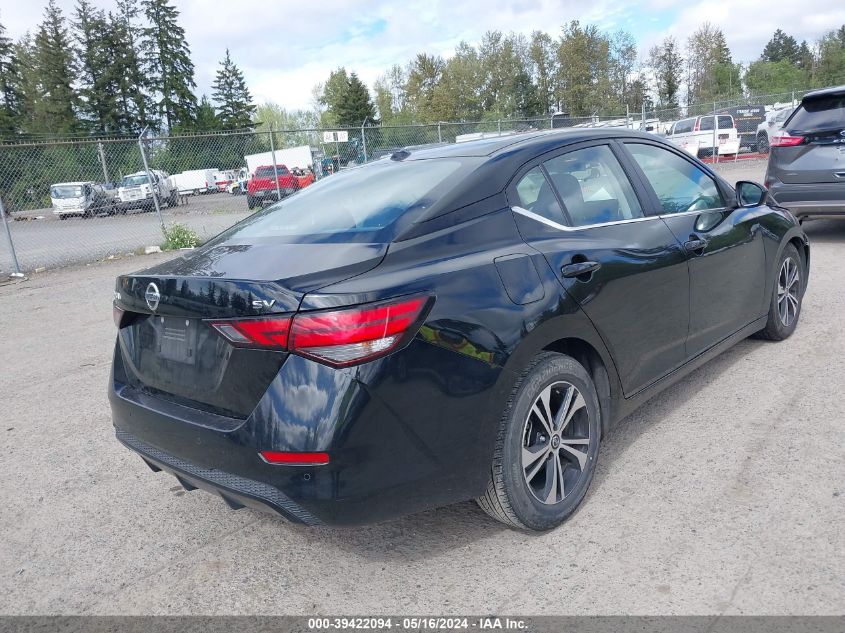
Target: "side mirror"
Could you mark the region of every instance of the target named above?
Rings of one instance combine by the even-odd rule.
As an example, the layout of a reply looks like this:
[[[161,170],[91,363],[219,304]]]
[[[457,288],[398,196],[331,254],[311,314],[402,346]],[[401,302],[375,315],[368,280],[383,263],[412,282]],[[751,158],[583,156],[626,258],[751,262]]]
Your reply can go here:
[[[767,194],[767,189],[761,185],[750,181],[739,181],[736,185],[736,192],[737,204],[742,207],[752,207],[761,205],[765,202]]]

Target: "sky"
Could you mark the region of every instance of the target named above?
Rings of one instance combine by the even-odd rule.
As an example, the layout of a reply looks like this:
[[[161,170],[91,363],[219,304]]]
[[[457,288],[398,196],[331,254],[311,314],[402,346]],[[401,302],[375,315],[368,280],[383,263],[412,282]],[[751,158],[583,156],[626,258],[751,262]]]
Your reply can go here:
[[[557,36],[562,25],[574,19],[611,31],[622,28],[634,34],[644,57],[649,47],[670,34],[683,41],[706,20],[722,29],[736,61],[754,61],[778,26],[800,41],[805,38],[810,42],[845,23],[845,2],[810,0],[774,3],[770,0],[638,0],[509,0],[324,0],[317,2],[276,2],[269,0],[175,0],[194,60],[198,94],[210,93],[215,72],[228,46],[235,63],[241,68],[256,102],[275,102],[289,109],[310,108],[312,87],[339,65],[356,72],[371,88],[378,76],[394,63],[404,64],[420,51],[449,57],[461,40],[477,45],[486,30],[516,31],[528,35],[535,29]],[[0,0],[0,20],[15,39],[41,22],[45,0]],[[71,14],[75,0],[56,0],[67,16]],[[113,0],[93,0],[94,5],[113,10]]]

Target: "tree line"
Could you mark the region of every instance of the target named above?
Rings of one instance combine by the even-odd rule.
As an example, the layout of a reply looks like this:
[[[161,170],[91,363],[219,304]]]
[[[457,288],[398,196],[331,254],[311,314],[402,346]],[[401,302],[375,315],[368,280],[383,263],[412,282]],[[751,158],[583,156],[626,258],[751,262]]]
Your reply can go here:
[[[13,42],[7,35],[4,26],[0,22],[0,137],[7,138],[83,135],[135,135],[147,126],[156,131],[182,132],[198,130],[239,129],[250,127],[256,109],[242,73],[226,50],[215,78],[211,98],[195,95],[194,65],[184,30],[179,24],[179,12],[170,0],[116,0],[113,10],[98,9],[88,0],[78,0],[71,16],[65,16],[54,0],[49,0],[40,25]]]
[[[488,31],[477,46],[461,41],[450,58],[420,52],[405,65],[395,64],[377,79],[371,99],[363,100],[365,90],[355,74],[340,67],[313,90],[313,105],[323,126],[360,126],[365,119],[388,124],[533,118],[561,110],[575,116],[612,115],[684,106],[838,84],[845,78],[845,24],[811,45],[777,29],[756,60],[745,65],[734,60],[722,30],[708,23],[701,25],[684,43],[669,35],[640,57],[635,37],[623,30],[609,33],[575,20],[564,26],[557,38],[538,30],[529,35]]]
[[[614,115],[790,91],[841,83],[845,74],[845,24],[811,44],[794,38],[778,28],[755,61],[745,64],[734,61],[722,30],[706,22],[683,42],[670,35],[641,55],[635,38],[625,30],[611,32],[574,20],[563,26],[557,36],[541,31],[526,34],[488,31],[476,46],[462,41],[448,58],[421,52],[405,64],[394,64],[376,80],[372,92],[354,71],[341,66],[313,88],[311,109],[289,111],[273,103],[255,106],[243,74],[226,50],[215,77],[211,96],[197,96],[191,51],[172,0],[116,0],[112,10],[97,9],[89,0],[78,0],[70,16],[65,16],[53,0],[48,0],[40,25],[13,42],[0,22],[0,139],[69,136],[135,135],[148,125],[154,131],[174,134],[197,131],[310,127],[359,127],[365,123],[393,125],[442,121],[494,121],[498,119],[544,117],[553,111],[565,111],[573,116]]]

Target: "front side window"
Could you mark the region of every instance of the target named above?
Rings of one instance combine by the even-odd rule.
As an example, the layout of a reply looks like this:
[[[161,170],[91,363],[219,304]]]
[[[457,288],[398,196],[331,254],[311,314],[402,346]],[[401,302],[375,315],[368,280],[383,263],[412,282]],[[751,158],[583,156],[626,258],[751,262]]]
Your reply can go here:
[[[666,149],[652,145],[637,143],[625,143],[626,147],[640,167],[657,195],[664,213],[678,213],[688,211],[701,211],[724,208],[725,204],[714,179],[689,161]]]
[[[678,134],[692,132],[694,119],[688,119],[677,122],[674,129],[674,134]]]
[[[539,166],[533,168],[522,177],[516,186],[516,192],[518,200],[518,206],[559,224],[567,224],[566,220],[553,190]]]
[[[633,219],[643,217],[643,212],[630,182],[609,146],[601,145],[565,153],[544,163],[550,179],[561,198],[572,225],[578,227]]]

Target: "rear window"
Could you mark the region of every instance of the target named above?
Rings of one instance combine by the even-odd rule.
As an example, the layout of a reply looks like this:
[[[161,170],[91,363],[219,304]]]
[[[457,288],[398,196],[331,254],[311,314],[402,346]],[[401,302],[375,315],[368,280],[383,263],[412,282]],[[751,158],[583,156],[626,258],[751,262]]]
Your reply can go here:
[[[730,116],[722,115],[718,117],[718,125],[719,129],[730,129],[734,127],[733,118]]]
[[[845,95],[833,95],[833,96],[817,98],[802,103],[796,110],[794,114],[787,124],[788,129],[807,132],[845,128]]]
[[[260,167],[256,169],[255,176],[258,178],[274,178],[274,170],[272,166],[268,167]],[[286,167],[282,165],[276,166],[276,173],[279,175],[285,175],[289,173]]]
[[[284,237],[303,242],[389,241],[392,237],[391,226],[404,214],[430,209],[442,196],[463,180],[463,176],[472,167],[467,160],[434,159],[402,162],[388,160],[374,162],[362,167],[350,169],[325,178],[240,223],[222,235],[226,239],[247,239],[271,237]]]
[[[714,129],[714,121],[713,117],[703,117],[699,119],[699,131],[708,131]]]

